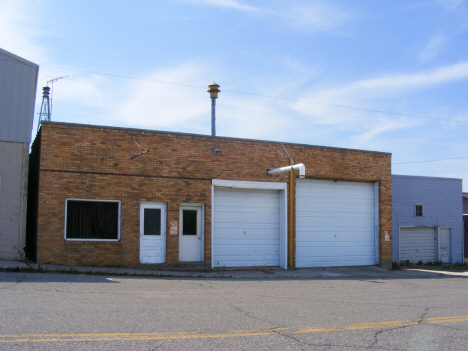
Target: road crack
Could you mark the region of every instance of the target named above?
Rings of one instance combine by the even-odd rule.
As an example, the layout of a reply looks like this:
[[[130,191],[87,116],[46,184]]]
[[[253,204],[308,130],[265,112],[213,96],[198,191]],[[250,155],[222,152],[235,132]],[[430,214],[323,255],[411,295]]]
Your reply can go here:
[[[13,283],[10,285],[5,286],[0,288],[0,290],[7,289],[15,286],[21,283],[26,277],[22,276],[24,277],[21,277],[18,281]]]
[[[417,325],[419,325],[424,322],[426,316],[429,312],[430,311],[430,307],[425,307],[424,311],[420,317],[416,322],[416,324],[412,324],[400,326],[392,328],[379,330],[379,331],[374,334],[374,340],[372,344],[367,347],[368,348],[375,348],[376,345],[379,341],[379,336],[385,332],[393,331],[396,330],[400,330]]]

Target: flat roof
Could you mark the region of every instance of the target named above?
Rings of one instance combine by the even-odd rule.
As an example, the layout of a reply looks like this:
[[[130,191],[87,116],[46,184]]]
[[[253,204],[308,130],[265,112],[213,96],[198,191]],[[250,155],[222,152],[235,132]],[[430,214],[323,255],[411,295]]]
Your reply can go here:
[[[425,179],[432,179],[447,180],[462,181],[462,179],[460,178],[456,178],[440,177],[426,176],[408,175],[400,175],[392,174],[392,177],[402,177],[418,179],[424,178]]]
[[[208,139],[212,138],[228,140],[246,141],[251,142],[283,144],[290,145],[313,147],[329,149],[336,150],[342,150],[356,152],[375,153],[373,154],[392,155],[388,152],[372,151],[366,150],[345,148],[326,146],[287,142],[253,139],[231,137],[219,136],[214,136],[202,134],[175,132],[164,131],[143,129],[123,127],[119,127],[98,125],[94,125],[74,123],[51,121],[43,121],[42,124],[47,124],[80,127],[100,129],[104,128],[106,129],[115,130],[130,131],[150,133],[161,134],[174,134],[184,136],[189,136]]]

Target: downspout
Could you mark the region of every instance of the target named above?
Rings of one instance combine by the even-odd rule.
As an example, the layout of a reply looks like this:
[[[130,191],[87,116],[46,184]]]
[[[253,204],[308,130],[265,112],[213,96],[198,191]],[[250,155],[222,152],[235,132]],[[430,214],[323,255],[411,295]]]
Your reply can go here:
[[[289,232],[288,239],[289,244],[288,259],[288,263],[289,267],[295,267],[295,263],[296,239],[295,221],[296,217],[296,195],[295,186],[296,178],[294,170],[290,170],[289,173],[289,229],[288,234]],[[290,159],[291,165],[295,164],[294,163],[294,159]]]
[[[296,202],[295,179],[296,181],[295,171],[299,169],[299,174],[300,178],[305,178],[305,167],[303,163],[298,164],[294,164],[294,160],[290,158],[291,165],[289,166],[279,168],[270,170],[266,170],[268,175],[289,172],[289,206],[288,213],[289,211],[288,242],[288,265],[291,267],[295,267],[296,232],[295,228],[296,208]]]

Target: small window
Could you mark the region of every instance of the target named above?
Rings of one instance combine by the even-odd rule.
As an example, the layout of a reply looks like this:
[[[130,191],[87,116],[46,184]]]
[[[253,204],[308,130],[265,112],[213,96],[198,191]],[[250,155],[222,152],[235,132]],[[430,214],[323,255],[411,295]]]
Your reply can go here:
[[[161,209],[159,208],[144,208],[144,223],[143,234],[146,235],[161,235]]]
[[[423,204],[415,204],[415,216],[418,217],[423,217],[424,215],[423,208]]]
[[[183,215],[182,234],[183,235],[197,235],[197,223],[198,211],[196,210],[184,210],[182,211]]]
[[[66,204],[66,212],[65,239],[76,240],[119,240],[119,235],[120,201],[104,201],[67,199]]]

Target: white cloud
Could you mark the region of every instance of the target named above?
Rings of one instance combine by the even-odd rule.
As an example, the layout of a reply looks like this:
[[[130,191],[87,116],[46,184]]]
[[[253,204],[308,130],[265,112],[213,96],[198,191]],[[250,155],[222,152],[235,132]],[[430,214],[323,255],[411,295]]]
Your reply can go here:
[[[207,5],[223,8],[228,8],[238,10],[244,12],[262,12],[263,10],[259,8],[248,5],[246,5],[238,1],[234,0],[201,0],[201,2]]]
[[[280,1],[277,7],[278,2],[268,2],[266,7],[256,7],[248,5],[236,0],[192,0],[192,2],[222,8],[232,9],[253,15],[263,14],[278,19],[284,24],[291,27],[306,29],[310,31],[331,31],[335,30],[344,24],[352,17],[350,13],[342,9],[325,2],[324,3],[314,2],[289,2],[285,4]]]
[[[422,88],[442,84],[453,81],[467,79],[468,77],[468,62],[462,62],[454,65],[444,67],[428,72],[404,75],[386,76],[357,82],[350,85],[346,90],[376,90],[388,92],[403,89],[407,89]]]
[[[418,58],[420,63],[423,63],[430,59],[431,59],[437,56],[445,48],[446,44],[446,38],[443,36],[439,34],[432,37],[429,42],[424,49],[420,53]]]
[[[366,125],[361,127],[365,132],[355,134],[352,138],[353,143],[353,147],[359,148],[363,148],[367,147],[372,144],[373,146],[381,149],[384,148],[389,148],[385,145],[388,140],[379,140],[382,135],[391,132],[407,129],[415,126],[420,122],[414,121],[410,121],[404,118],[393,119],[383,118],[379,118]]]
[[[454,10],[458,8],[459,6],[465,2],[465,0],[439,0],[438,2],[443,6],[449,9],[450,10]]]
[[[0,5],[0,47],[6,50],[35,63],[44,63],[47,51],[42,47],[36,43],[38,37],[44,34],[44,30],[39,26],[44,25],[37,23],[37,14],[41,13],[42,9],[40,5],[37,1],[9,0],[3,0]]]
[[[111,117],[119,122],[147,128],[151,127],[160,128],[171,128],[179,131],[188,123],[210,113],[210,103],[209,96],[205,89],[169,84],[157,83],[149,80],[169,82],[182,82],[186,84],[201,85],[198,83],[206,81],[206,70],[202,64],[191,62],[174,68],[155,72],[147,76],[148,81],[139,81],[122,87],[125,92],[120,103],[117,103],[115,110]]]
[[[84,78],[82,75],[76,76],[71,75],[71,78],[65,78],[54,83],[53,88],[53,96],[54,100],[64,102],[71,102],[80,104],[84,106],[105,107],[111,103],[109,97],[104,94],[104,91],[109,90],[109,82],[101,76],[92,74],[91,77]]]
[[[221,104],[217,119],[220,133],[226,136],[261,139],[267,139],[284,140],[285,131],[292,126],[288,121],[287,113],[282,112],[274,103],[269,103],[264,98],[258,97],[240,98],[233,96],[228,96]]]
[[[352,142],[354,147],[367,148],[371,145],[380,149],[385,148],[384,136],[399,130],[409,130],[423,123],[422,119],[410,118],[378,111],[400,112],[406,113],[406,106],[402,109],[393,107],[406,99],[409,94],[417,92],[422,89],[430,89],[436,86],[468,78],[468,61],[440,68],[427,72],[403,75],[389,75],[352,82],[343,86],[312,90],[298,98],[300,101],[291,104],[292,109],[308,117],[310,121],[319,127],[335,126],[337,136],[339,132],[346,133]],[[447,122],[447,126],[451,128],[451,124]]]
[[[278,15],[296,27],[305,28],[314,31],[331,31],[339,27],[345,23],[351,18],[351,14],[344,10],[330,5],[327,3],[317,3],[306,2],[304,3],[288,3],[286,11]]]
[[[416,89],[427,89],[438,85],[468,78],[468,62],[463,62],[450,66],[444,67],[428,72],[404,75],[391,75],[353,82],[343,87],[324,89],[317,91],[313,91],[300,97],[301,102],[293,104],[294,109],[304,114],[313,116],[317,123],[324,124],[330,124],[341,123],[354,124],[366,112],[351,109],[331,107],[330,105],[357,107],[367,108],[371,110],[384,110],[383,106],[376,107],[376,102],[387,99],[392,96],[400,96]]]

